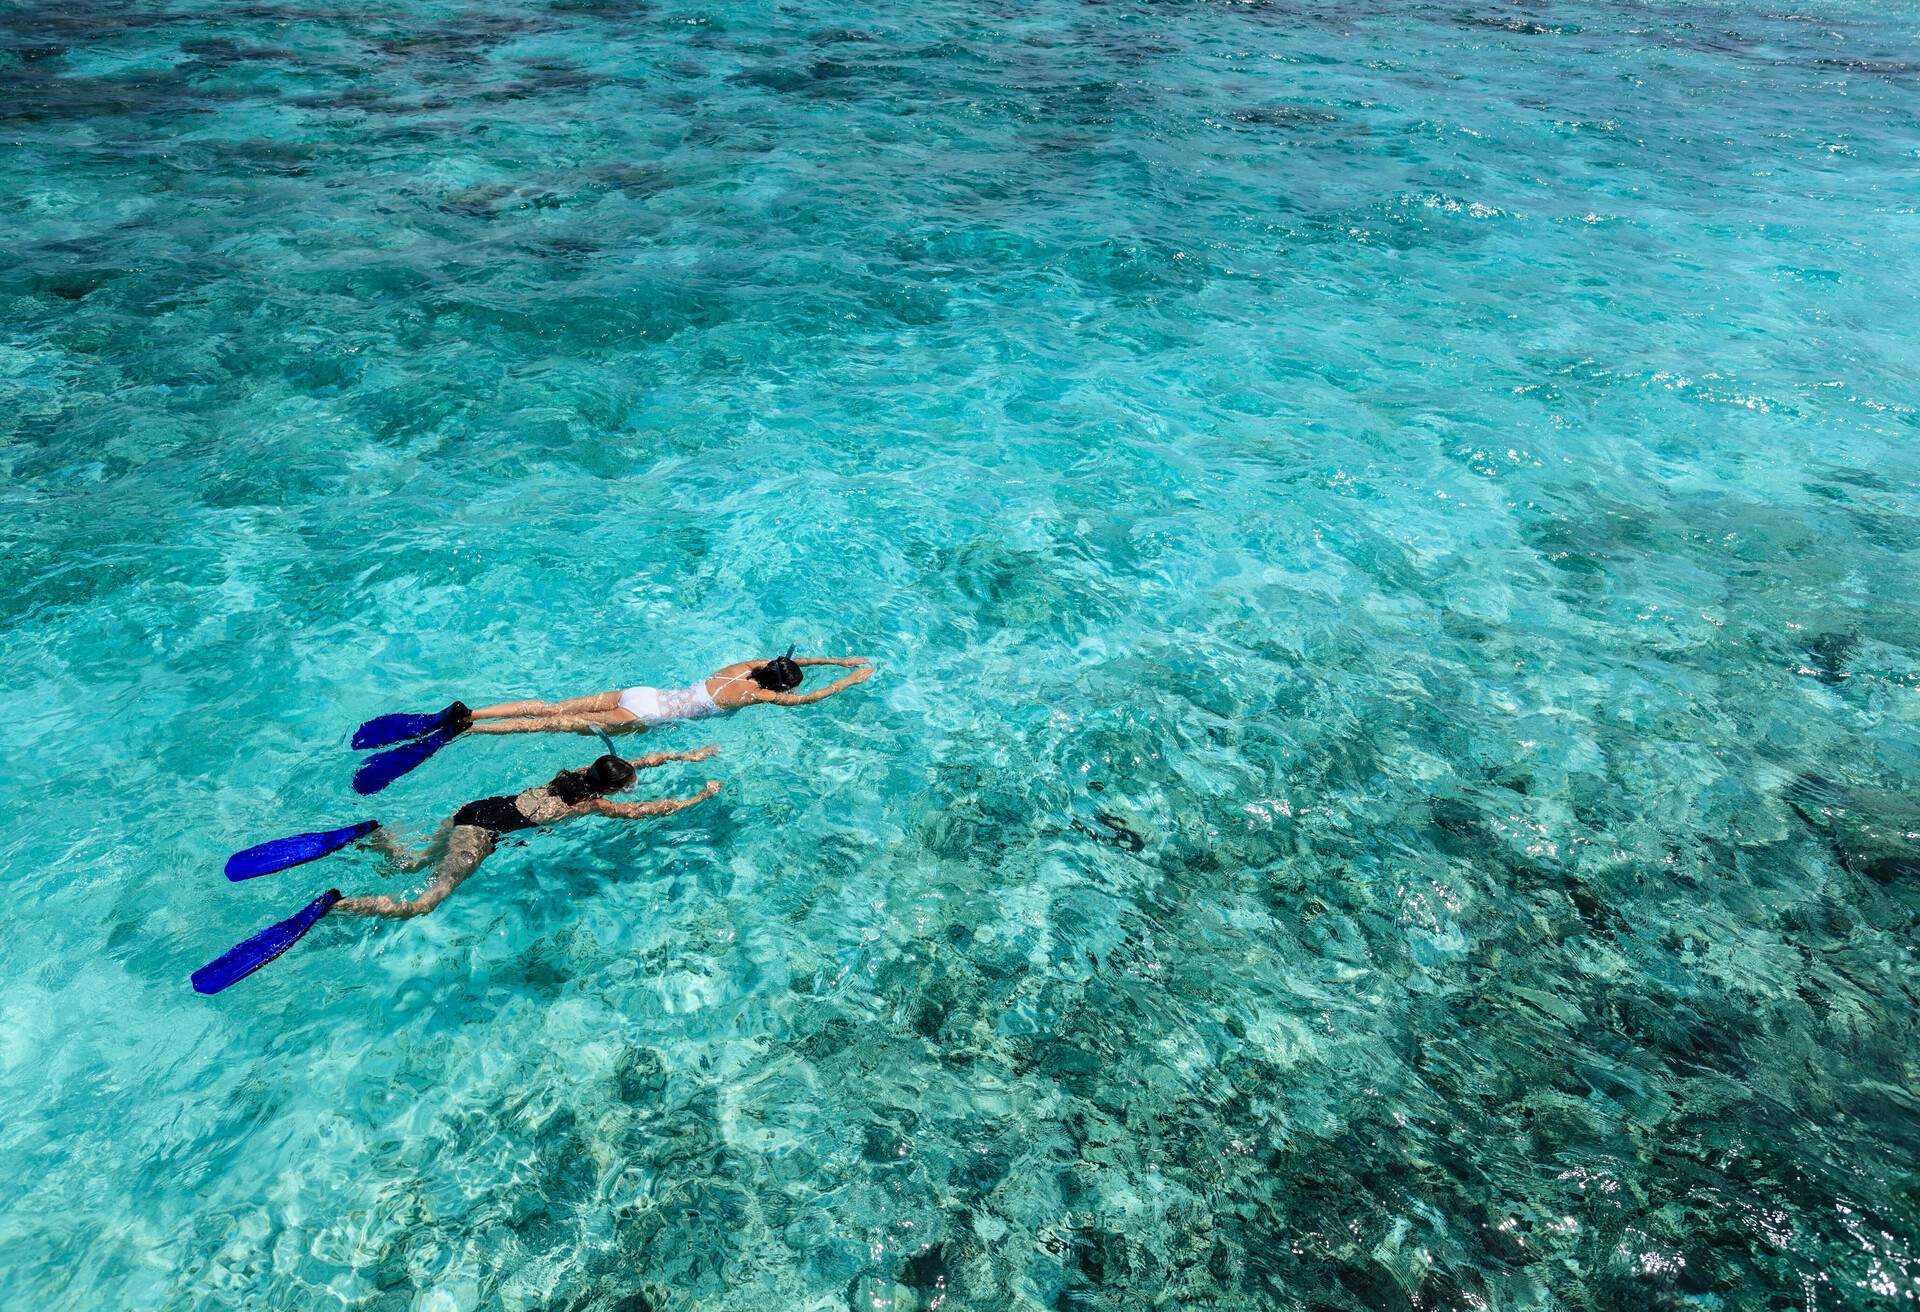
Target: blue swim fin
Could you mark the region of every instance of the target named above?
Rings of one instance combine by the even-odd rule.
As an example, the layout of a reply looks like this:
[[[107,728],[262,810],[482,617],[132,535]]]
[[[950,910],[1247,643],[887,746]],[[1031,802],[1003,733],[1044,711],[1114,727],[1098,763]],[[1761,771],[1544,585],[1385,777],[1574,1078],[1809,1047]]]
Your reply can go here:
[[[439,727],[444,719],[443,714],[394,713],[376,717],[362,724],[355,732],[351,744],[354,750],[367,750],[385,747],[419,737]]]
[[[424,762],[458,735],[465,726],[439,729],[413,742],[376,754],[365,761],[354,776],[353,787],[361,796],[377,793]]]
[[[433,713],[396,713],[379,716],[363,723],[354,734],[351,743],[353,750],[368,750],[386,747],[418,738],[450,725],[471,720],[470,711],[460,702],[456,701],[441,711]]]
[[[196,991],[203,994],[217,993],[269,963],[299,941],[342,898],[338,890],[328,890],[294,915],[259,932],[240,943],[219,958],[193,973],[191,980]]]
[[[378,828],[376,821],[365,821],[354,825],[328,831],[299,834],[263,843],[233,854],[226,863],[225,872],[230,881],[238,881],[276,872],[314,860],[338,850]]]

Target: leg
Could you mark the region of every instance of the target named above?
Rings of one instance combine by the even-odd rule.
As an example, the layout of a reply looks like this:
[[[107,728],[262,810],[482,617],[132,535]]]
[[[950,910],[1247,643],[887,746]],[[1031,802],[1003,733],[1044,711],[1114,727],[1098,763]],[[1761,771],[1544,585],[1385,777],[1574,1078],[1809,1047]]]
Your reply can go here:
[[[472,710],[472,718],[476,720],[521,717],[544,717],[614,710],[618,705],[620,695],[616,690],[554,702],[527,700],[493,705]]]
[[[644,727],[631,713],[617,707],[608,711],[493,720],[471,725],[466,732],[474,734],[498,734],[548,732],[592,733],[596,728],[610,734],[644,731]]]
[[[373,831],[362,842],[383,855],[390,869],[396,872],[408,872],[422,868],[432,861],[443,846],[452,828],[452,822],[450,818],[440,824],[424,846],[418,849],[407,846],[384,826]]]
[[[344,898],[335,904],[334,912],[339,914],[399,919],[408,919],[430,912],[474,872],[494,848],[494,837],[487,831],[471,826],[458,826],[451,831],[445,855],[420,895],[412,900],[399,900],[386,896]]]
[[[620,691],[609,691],[565,700],[556,704],[557,709],[561,714],[602,713],[613,711],[619,708]]]

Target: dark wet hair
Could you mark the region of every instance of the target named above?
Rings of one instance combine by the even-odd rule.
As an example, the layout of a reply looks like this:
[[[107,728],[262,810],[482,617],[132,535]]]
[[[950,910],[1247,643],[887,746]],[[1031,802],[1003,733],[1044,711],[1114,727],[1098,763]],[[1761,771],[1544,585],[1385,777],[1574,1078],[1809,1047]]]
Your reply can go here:
[[[608,794],[625,787],[637,777],[637,772],[630,762],[618,756],[609,754],[601,756],[585,769],[560,772],[546,787],[564,805],[576,805],[590,797]]]
[[[803,680],[803,670],[791,657],[795,647],[790,646],[786,654],[756,667],[748,675],[759,687],[772,692],[787,692],[799,686]]]

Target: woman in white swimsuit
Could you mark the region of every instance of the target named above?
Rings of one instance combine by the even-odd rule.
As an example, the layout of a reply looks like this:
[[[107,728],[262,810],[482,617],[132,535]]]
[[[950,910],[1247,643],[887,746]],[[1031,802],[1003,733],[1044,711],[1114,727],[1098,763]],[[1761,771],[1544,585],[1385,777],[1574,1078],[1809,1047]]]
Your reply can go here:
[[[665,689],[641,686],[553,702],[529,700],[477,708],[471,712],[470,733],[591,732],[596,729],[609,733],[638,732],[667,723],[726,715],[753,705],[803,706],[823,700],[871,678],[875,668],[867,658],[795,658],[789,653],[775,659],[738,662],[686,687]],[[796,692],[805,678],[805,667],[844,666],[853,672],[809,692]]]
[[[686,688],[664,689],[642,686],[554,702],[531,700],[498,704],[471,710],[458,700],[437,713],[391,713],[363,723],[352,738],[355,750],[385,748],[363,762],[352,779],[355,791],[363,795],[377,793],[424,762],[452,740],[466,734],[561,732],[610,734],[639,732],[666,723],[725,715],[755,704],[798,706],[821,701],[871,677],[875,669],[867,658],[793,658],[791,648],[786,655],[770,660],[737,662]],[[842,666],[853,671],[828,685],[803,693],[793,691],[803,683],[805,666]]]

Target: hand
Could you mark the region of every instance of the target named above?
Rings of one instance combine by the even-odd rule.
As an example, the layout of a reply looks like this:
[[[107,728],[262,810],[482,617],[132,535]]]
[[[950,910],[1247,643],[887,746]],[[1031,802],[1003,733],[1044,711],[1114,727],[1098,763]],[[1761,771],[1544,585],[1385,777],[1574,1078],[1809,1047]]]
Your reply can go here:
[[[689,762],[698,762],[710,759],[720,751],[716,745],[708,744],[692,751],[680,755],[679,759]]]
[[[698,801],[705,800],[714,796],[721,790],[721,781],[709,779],[694,800]]]
[[[847,676],[846,683],[848,687],[866,681],[875,673],[876,667],[871,664],[867,664],[855,670],[853,674]]]

